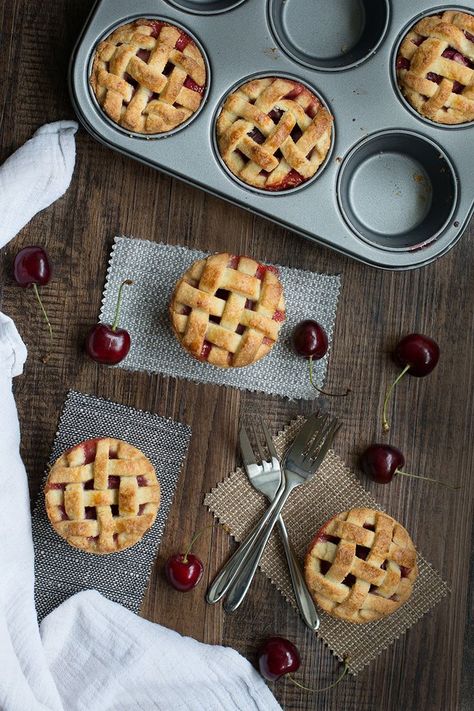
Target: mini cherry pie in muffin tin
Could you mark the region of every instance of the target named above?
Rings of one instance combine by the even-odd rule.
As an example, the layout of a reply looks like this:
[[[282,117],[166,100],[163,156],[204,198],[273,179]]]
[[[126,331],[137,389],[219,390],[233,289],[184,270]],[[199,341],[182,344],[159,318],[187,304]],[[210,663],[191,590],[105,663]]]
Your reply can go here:
[[[248,257],[222,253],[194,262],[177,283],[170,304],[170,316],[173,329],[181,345],[195,358],[224,368],[247,366],[259,360],[269,352],[277,340],[281,326],[285,319],[285,306],[283,290],[276,268],[263,265]]]
[[[284,191],[296,187],[313,177],[325,159],[331,145],[332,117],[328,110],[306,86],[293,80],[279,77],[256,78],[241,85],[226,98],[217,120],[217,141],[220,155],[231,172],[248,185],[268,191]]]
[[[91,553],[103,554],[120,551],[137,543],[154,523],[160,503],[160,487],[153,465],[140,450],[121,440],[110,438],[100,438],[84,441],[65,452],[52,466],[45,485],[45,500],[47,514],[55,531],[71,545]]]
[[[124,128],[134,132],[149,134],[157,134],[169,131],[179,126],[197,112],[202,102],[206,86],[206,68],[202,52],[188,34],[178,27],[158,20],[141,19],[121,26],[100,43],[96,50],[90,78],[90,85],[101,107],[112,120]]]
[[[305,579],[315,602],[331,616],[354,623],[366,623],[386,617],[394,612],[409,599],[418,573],[415,547],[407,531],[395,520],[384,512],[365,508],[358,508],[340,513],[322,526],[310,546],[305,559]]]
[[[401,43],[396,62],[398,82],[403,94],[420,115],[442,124],[460,124],[474,120],[474,15],[454,10],[450,10],[442,13],[425,17],[413,26]]]

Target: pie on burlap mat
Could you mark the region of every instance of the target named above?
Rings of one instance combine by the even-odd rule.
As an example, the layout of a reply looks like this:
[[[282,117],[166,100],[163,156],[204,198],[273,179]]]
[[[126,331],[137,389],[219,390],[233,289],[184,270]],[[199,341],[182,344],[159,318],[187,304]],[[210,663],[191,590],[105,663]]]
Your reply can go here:
[[[339,661],[348,656],[348,666],[351,673],[356,674],[360,671],[437,604],[449,591],[448,585],[425,559],[418,553],[419,574],[411,597],[405,604],[389,617],[361,625],[357,625],[333,618],[318,608],[322,623],[316,634],[324,641]],[[382,508],[360,484],[354,474],[334,452],[330,449],[316,476],[305,485],[294,490],[284,508],[284,517],[292,544],[298,557],[302,561],[309,543],[321,525],[335,514],[355,507]],[[267,502],[250,484],[243,470],[239,468],[206,495],[204,503],[214,515],[228,530],[237,541],[241,541],[261,515]],[[277,534],[273,533],[262,558],[261,568],[292,606],[297,609],[284,553]],[[273,439],[280,455],[294,438],[305,419],[299,416]]]

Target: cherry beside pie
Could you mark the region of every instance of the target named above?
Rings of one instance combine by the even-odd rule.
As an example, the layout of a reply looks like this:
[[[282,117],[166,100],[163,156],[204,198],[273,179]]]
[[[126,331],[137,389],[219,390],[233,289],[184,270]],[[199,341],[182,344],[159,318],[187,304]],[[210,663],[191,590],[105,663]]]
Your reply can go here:
[[[45,485],[45,497],[47,514],[56,532],[71,545],[89,552],[102,554],[120,551],[137,543],[154,522],[160,504],[160,488],[153,465],[141,451],[126,442],[111,438],[90,439],[77,445],[63,454],[52,467]]]
[[[401,43],[396,63],[398,80],[401,90],[409,102],[422,116],[443,124],[459,124],[474,120],[474,15],[454,10],[450,10],[439,14],[425,17],[415,24]]]
[[[250,365],[267,354],[278,338],[279,330],[285,318],[285,306],[282,287],[276,268],[262,265],[251,258],[222,253],[197,261],[185,272],[175,287],[170,306],[170,312],[173,329],[182,346],[195,358],[222,367],[238,367]]]
[[[206,69],[202,53],[193,40],[180,28],[158,20],[140,19],[120,27],[99,44],[96,51],[90,79],[91,86],[102,108],[112,120],[131,131],[148,134],[156,134],[172,130],[184,122],[198,110],[202,101],[206,83]]]
[[[409,599],[417,576],[416,551],[408,532],[395,519],[380,511],[362,508],[343,512],[331,519],[319,530],[307,553],[305,561],[305,576],[308,587],[316,603],[332,616],[349,622],[362,623],[378,620],[391,614]]]
[[[331,142],[332,116],[315,95],[305,86],[295,81],[283,78],[271,77],[252,80],[242,85],[227,97],[217,120],[217,140],[220,153],[226,165],[234,175],[249,185],[269,191],[288,190],[306,181],[314,175],[327,155]]]

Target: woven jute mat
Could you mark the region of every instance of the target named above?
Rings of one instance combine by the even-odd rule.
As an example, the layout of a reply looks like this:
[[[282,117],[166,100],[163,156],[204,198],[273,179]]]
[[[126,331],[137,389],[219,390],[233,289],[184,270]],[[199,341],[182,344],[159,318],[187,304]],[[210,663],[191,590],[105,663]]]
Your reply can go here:
[[[317,633],[340,661],[348,657],[349,671],[355,675],[359,672],[430,610],[449,592],[447,584],[426,560],[418,553],[419,574],[411,598],[391,616],[375,622],[358,625],[335,619],[319,609],[321,624]],[[295,552],[302,563],[308,545],[321,525],[330,518],[341,511],[359,507],[367,507],[381,510],[381,506],[360,484],[353,473],[333,451],[329,451],[317,474],[308,483],[294,490],[284,508],[284,517]],[[268,503],[250,484],[243,470],[238,469],[206,495],[204,503],[214,515],[230,532],[237,541],[241,541],[259,519]],[[261,568],[292,606],[297,609],[284,553],[278,535],[274,532],[263,555]],[[294,438],[305,419],[298,417],[273,439],[280,456]]]

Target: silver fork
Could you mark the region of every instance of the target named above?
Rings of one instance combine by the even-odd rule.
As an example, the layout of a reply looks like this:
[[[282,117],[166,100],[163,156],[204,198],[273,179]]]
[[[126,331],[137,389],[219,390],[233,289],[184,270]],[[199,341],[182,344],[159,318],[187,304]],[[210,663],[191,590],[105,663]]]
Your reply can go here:
[[[247,593],[272,530],[286,501],[294,488],[303,484],[312,477],[322,462],[339,428],[341,423],[328,415],[315,414],[309,417],[298,434],[293,444],[286,453],[282,465],[284,475],[280,486],[273,502],[254,530],[255,542],[244,557],[237,571],[233,576],[228,587],[229,591],[223,608],[228,612],[232,612],[238,608]]]
[[[261,444],[261,439],[257,434],[255,426],[252,421],[250,425],[260,458],[261,464],[257,464],[255,454],[245,427],[241,426],[239,438],[244,468],[253,487],[265,496],[271,503],[274,499],[281,481],[275,476],[268,476],[267,472],[272,463],[267,460],[267,456]],[[285,523],[281,515],[277,518],[281,538],[288,565],[296,602],[302,618],[307,626],[314,631],[319,628],[320,620],[315,605],[306,585],[301,569],[291,545]],[[260,417],[260,423],[268,453],[273,460],[279,461],[279,457],[265,421]]]

